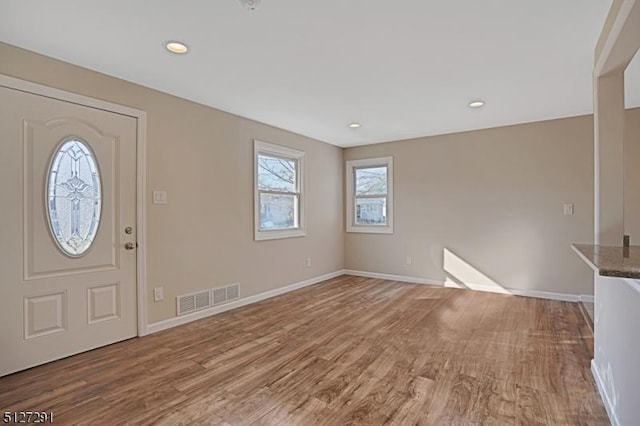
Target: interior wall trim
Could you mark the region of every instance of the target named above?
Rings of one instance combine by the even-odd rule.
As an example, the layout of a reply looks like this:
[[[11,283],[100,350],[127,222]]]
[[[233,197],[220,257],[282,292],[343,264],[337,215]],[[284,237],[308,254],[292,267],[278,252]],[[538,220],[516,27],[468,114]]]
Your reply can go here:
[[[434,285],[444,287],[444,281],[434,279],[405,276],[381,273],[365,271],[349,270],[348,269],[343,271],[347,275],[381,279],[395,281],[418,284]],[[594,297],[592,296],[571,294],[532,290],[525,290],[509,288],[504,288],[505,291],[499,293],[507,293],[512,295],[572,302],[578,302],[584,298]],[[494,292],[489,286],[474,286],[476,291],[481,291]]]
[[[178,317],[171,318],[148,325],[147,330],[147,334],[154,333],[222,313],[244,306],[255,303],[299,289],[313,285],[345,274],[344,270],[339,270],[292,284],[243,298],[226,304],[205,309]]]
[[[592,295],[580,295],[580,301],[583,302],[590,303],[594,303],[594,296]]]
[[[347,275],[357,276],[362,277],[379,279],[409,283],[418,284],[432,285],[437,286],[444,286],[444,282],[440,280],[398,275],[364,271],[346,269],[344,272]]]
[[[606,391],[606,388],[594,360],[592,358],[591,365],[591,370],[596,384],[608,416],[613,426],[619,426],[620,424],[614,410],[613,405],[610,398]]]
[[[404,276],[372,272],[343,269],[315,277],[282,287],[240,299],[231,303],[209,308],[183,316],[171,318],[147,325],[146,334],[151,334],[215,315],[255,303],[296,290],[323,282],[330,279],[345,275],[373,278],[407,283],[440,286],[444,286],[443,281],[408,276]],[[577,295],[529,290],[505,289],[512,295],[573,302],[578,302],[584,297],[591,297]]]

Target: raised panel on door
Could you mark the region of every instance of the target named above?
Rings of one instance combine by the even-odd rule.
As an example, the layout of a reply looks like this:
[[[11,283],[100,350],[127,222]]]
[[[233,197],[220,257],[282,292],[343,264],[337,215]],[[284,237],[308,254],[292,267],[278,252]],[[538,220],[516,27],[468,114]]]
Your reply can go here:
[[[45,122],[24,120],[24,179],[26,183],[23,196],[26,201],[25,210],[26,215],[24,231],[25,263],[25,280],[35,279],[95,271],[103,271],[117,269],[119,264],[118,236],[116,230],[120,228],[118,186],[113,184],[118,182],[117,168],[120,149],[120,139],[115,135],[105,134],[89,123],[73,118],[58,118]],[[47,174],[53,154],[62,142],[72,136],[90,145],[99,162],[102,193],[108,195],[102,197],[101,217],[99,223],[99,231],[87,252],[81,257],[70,257],[60,250],[51,233],[46,208],[46,189]],[[40,237],[47,234],[50,241]]]

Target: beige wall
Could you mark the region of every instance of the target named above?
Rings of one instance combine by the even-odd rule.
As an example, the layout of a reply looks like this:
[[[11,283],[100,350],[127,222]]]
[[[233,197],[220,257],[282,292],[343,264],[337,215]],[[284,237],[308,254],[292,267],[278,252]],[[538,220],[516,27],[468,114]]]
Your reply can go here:
[[[445,248],[497,283],[508,288],[580,294],[592,294],[592,275],[568,246],[573,242],[591,242],[593,238],[593,117],[588,116],[344,149],[344,160],[393,155],[395,173],[395,235],[344,234],[343,185],[343,150],[320,142],[0,43],[0,73],[148,111],[148,195],[148,299],[152,301],[152,287],[163,285],[165,289],[165,302],[149,302],[149,323],[175,316],[175,295],[240,281],[244,297],[344,268],[433,279],[444,281],[443,254]],[[255,138],[307,151],[307,203],[308,235],[304,238],[258,242],[252,241],[252,142]],[[626,229],[637,245],[640,240],[640,167],[632,167],[640,158],[640,108],[627,113],[625,196]],[[150,203],[150,192],[155,189],[167,189],[170,203],[162,207]],[[575,204],[575,216],[563,216],[563,203]],[[313,257],[313,268],[305,268],[306,257]],[[412,256],[412,265],[406,265],[406,256]]]
[[[342,150],[336,147],[136,85],[0,43],[0,73],[140,109],[148,112],[147,157],[148,170],[147,181],[149,194],[144,194],[147,203],[148,249],[148,319],[150,323],[175,316],[175,296],[201,289],[240,282],[242,298],[337,270],[343,269],[343,211]],[[307,152],[307,236],[303,238],[253,242],[253,153],[252,142],[254,138],[303,150]],[[150,204],[153,189],[167,189],[169,204],[162,206]],[[157,303],[152,302],[152,287],[164,286],[165,301]],[[306,257],[312,257],[312,268],[306,268]]]
[[[345,267],[349,269],[409,276],[443,281],[446,277],[443,267],[444,248],[501,286],[508,288],[578,294],[592,294],[592,273],[569,247],[572,242],[591,243],[593,239],[593,116],[580,117],[352,148],[345,150],[345,160],[384,156],[394,156],[395,202],[394,235],[345,234]],[[563,216],[563,203],[575,204],[575,215]],[[453,276],[468,275],[468,271],[450,271]],[[412,256],[412,265],[406,265],[406,256]]]
[[[636,108],[627,112],[625,123],[624,157],[625,171],[624,181],[625,191],[625,206],[624,210],[625,234],[631,236],[631,244],[636,245],[640,245],[640,108]]]

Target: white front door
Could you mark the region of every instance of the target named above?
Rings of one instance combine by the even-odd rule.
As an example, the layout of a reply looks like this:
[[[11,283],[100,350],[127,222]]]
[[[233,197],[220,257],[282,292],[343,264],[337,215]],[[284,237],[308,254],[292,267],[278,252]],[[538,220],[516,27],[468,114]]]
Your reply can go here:
[[[0,376],[135,336],[137,332],[136,299],[136,150],[137,119],[127,116],[0,86]]]

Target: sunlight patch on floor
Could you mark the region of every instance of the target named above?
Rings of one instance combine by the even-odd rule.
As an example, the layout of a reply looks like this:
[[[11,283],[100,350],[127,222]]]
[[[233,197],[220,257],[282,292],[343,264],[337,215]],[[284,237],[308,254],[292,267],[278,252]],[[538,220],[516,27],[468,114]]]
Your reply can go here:
[[[444,250],[444,269],[447,275],[445,279],[445,287],[469,289],[479,291],[485,291],[506,294],[511,294],[508,290],[484,274],[464,260],[446,248]]]

